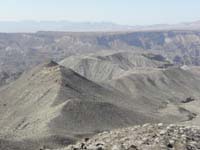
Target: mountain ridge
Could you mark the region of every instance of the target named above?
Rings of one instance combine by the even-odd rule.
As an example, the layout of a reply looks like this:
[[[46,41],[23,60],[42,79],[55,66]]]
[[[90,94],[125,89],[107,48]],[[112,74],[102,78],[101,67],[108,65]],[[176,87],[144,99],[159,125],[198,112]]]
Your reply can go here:
[[[10,33],[14,32],[19,33],[43,31],[61,31],[82,32],[90,32],[88,31],[95,32],[100,32],[121,31],[134,31],[163,30],[200,30],[200,26],[199,21],[187,22],[180,23],[174,24],[163,24],[143,25],[123,25],[111,22],[75,22],[62,20],[60,21],[39,21],[29,20],[26,20],[22,21],[0,21],[0,32],[5,32]]]
[[[10,84],[0,88],[0,113],[1,118],[0,123],[1,127],[0,132],[0,137],[6,141],[1,143],[2,147],[8,141],[19,141],[28,140],[26,144],[28,146],[33,144],[32,149],[36,149],[43,145],[47,145],[52,148],[60,147],[76,140],[80,135],[93,134],[96,132],[129,125],[133,124],[141,124],[144,122],[155,121],[154,117],[145,114],[134,106],[127,107],[131,101],[129,97],[126,98],[116,92],[105,88],[83,77],[72,70],[63,67],[54,62],[50,61],[22,74],[20,78]],[[12,149],[12,145],[7,147]],[[131,110],[130,108],[136,108]]]

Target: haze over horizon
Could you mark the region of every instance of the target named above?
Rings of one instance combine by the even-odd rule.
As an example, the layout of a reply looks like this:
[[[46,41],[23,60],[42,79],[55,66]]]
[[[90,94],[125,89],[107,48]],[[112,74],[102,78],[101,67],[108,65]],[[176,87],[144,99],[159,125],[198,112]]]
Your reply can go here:
[[[86,0],[82,1],[78,0],[42,0],[44,1],[36,0],[9,0],[1,2],[0,8],[0,21],[18,21],[23,20],[46,21],[50,20],[55,21],[65,20],[75,22],[113,22],[118,24],[135,26],[136,25],[141,25],[164,24],[175,24],[185,22],[190,22],[200,20],[200,11],[199,7],[200,5],[200,1],[194,0],[187,1],[185,0],[170,0],[162,2],[158,0],[153,0],[149,1],[143,0],[138,1],[136,0],[127,0],[121,1],[109,0]]]

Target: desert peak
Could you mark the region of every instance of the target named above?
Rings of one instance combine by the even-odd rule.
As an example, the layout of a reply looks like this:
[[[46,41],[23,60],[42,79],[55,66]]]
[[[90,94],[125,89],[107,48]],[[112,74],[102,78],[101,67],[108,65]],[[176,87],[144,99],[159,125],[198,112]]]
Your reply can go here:
[[[58,66],[58,63],[52,60],[49,60],[44,63],[45,67],[51,67]]]

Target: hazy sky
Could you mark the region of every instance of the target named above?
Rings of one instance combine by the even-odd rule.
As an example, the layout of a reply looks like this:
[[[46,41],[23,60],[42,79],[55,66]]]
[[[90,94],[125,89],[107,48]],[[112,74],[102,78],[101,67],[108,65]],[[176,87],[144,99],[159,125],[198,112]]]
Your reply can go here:
[[[102,21],[109,21],[122,24],[137,25],[155,24],[170,23],[170,24],[175,23],[187,21],[193,21],[200,20],[200,0],[0,0],[0,20],[58,20],[81,21],[99,22]]]

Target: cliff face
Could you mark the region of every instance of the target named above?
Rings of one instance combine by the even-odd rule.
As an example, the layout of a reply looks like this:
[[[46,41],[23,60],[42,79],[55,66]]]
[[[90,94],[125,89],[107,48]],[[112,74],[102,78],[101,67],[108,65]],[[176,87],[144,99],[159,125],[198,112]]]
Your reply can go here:
[[[117,51],[144,51],[152,51],[160,54],[166,57],[173,62],[178,65],[183,64],[199,66],[200,64],[200,31],[148,31],[144,32],[124,32],[102,33],[87,33],[53,32],[39,32],[31,34],[25,33],[10,34],[0,33],[0,73],[5,72],[8,74],[15,74],[23,71],[44,61],[44,60],[51,59],[58,61],[68,56],[79,53],[83,54],[91,52],[95,52],[104,50],[108,51],[112,50]]]
[[[200,64],[199,60],[200,52],[200,32],[190,31],[158,31],[156,32],[137,32],[107,36],[103,36],[99,38],[99,43],[105,45],[106,45],[111,48],[116,47],[120,48],[120,45],[124,47],[124,49],[127,49],[131,47],[136,47],[141,48],[145,50],[153,50],[165,54],[176,63],[180,64],[185,62],[187,64],[198,65]]]
[[[140,48],[146,50],[156,50],[163,53],[171,54],[173,59],[177,55],[181,57],[188,57],[188,63],[196,65],[199,65],[200,47],[200,31],[150,31],[148,32],[117,33],[75,33],[53,32],[40,32],[33,34],[0,34],[0,52],[1,60],[0,66],[2,71],[3,65],[7,67],[13,67],[14,65],[21,69],[40,62],[45,59],[52,58],[55,60],[59,60],[73,54],[90,52],[94,52],[107,49],[108,50],[112,49],[115,50],[132,50]],[[178,61],[178,57],[176,60]]]

